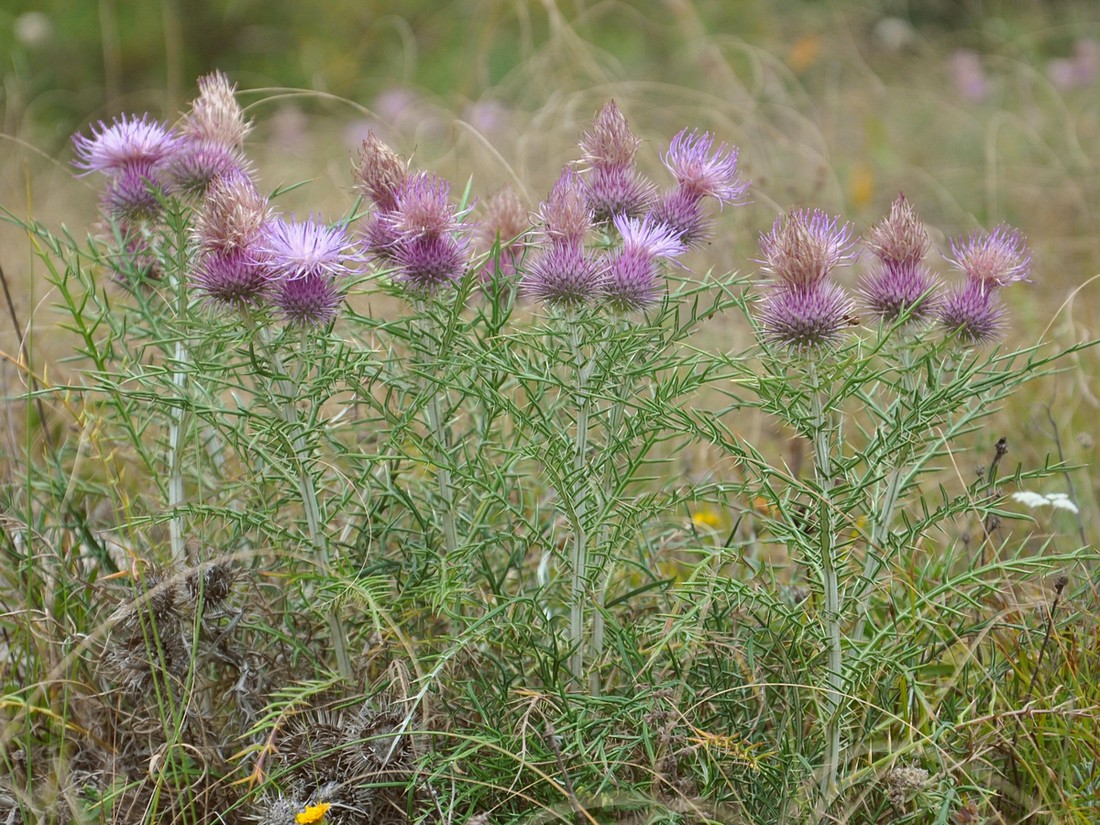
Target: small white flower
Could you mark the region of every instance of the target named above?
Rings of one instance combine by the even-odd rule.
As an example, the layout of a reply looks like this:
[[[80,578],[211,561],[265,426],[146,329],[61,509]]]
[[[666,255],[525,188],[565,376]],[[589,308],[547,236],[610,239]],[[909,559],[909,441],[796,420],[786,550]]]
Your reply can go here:
[[[1078,508],[1066,493],[1055,492],[1044,495],[1039,493],[1028,491],[1017,491],[1012,494],[1011,499],[1032,509],[1039,507],[1049,506],[1056,509],[1066,510],[1075,514],[1079,512]]]
[[[1012,494],[1012,499],[1021,504],[1033,509],[1037,507],[1049,505],[1049,501],[1041,494],[1029,491],[1017,491]]]

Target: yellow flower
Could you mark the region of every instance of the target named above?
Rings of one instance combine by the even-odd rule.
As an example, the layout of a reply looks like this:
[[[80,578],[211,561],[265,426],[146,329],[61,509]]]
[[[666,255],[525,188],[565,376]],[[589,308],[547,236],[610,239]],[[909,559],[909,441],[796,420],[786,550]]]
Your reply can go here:
[[[702,508],[691,515],[691,520],[697,526],[706,527],[716,529],[722,524],[722,515],[716,508]]]
[[[315,805],[307,806],[305,810],[297,814],[295,818],[296,825],[313,825],[316,823],[321,823],[326,813],[331,806],[331,803],[322,803]]]

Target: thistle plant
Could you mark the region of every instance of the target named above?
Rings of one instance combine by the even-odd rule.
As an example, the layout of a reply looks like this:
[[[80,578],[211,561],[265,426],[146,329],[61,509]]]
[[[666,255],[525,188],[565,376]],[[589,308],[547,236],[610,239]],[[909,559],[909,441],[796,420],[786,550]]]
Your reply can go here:
[[[752,249],[717,258],[701,242],[751,215],[738,165],[740,149],[690,125],[651,156],[614,101],[601,107],[556,178],[529,182],[546,196],[531,213],[511,190],[480,198],[475,178],[461,192],[435,171],[417,168],[371,132],[352,163],[345,214],[288,213],[248,157],[249,126],[227,77],[212,74],[174,128],[148,115],[119,117],[73,140],[77,171],[102,183],[99,220],[84,241],[5,212],[33,241],[78,349],[76,372],[34,392],[73,416],[53,450],[26,452],[25,480],[5,491],[9,591],[26,602],[4,614],[51,617],[30,627],[4,621],[6,662],[0,815],[28,822],[62,799],[75,819],[129,822],[345,823],[651,817],[716,821],[928,822],[1017,810],[1021,818],[1054,805],[1026,758],[1057,725],[1082,724],[1058,685],[1085,683],[1052,654],[1073,608],[1065,578],[1047,598],[1042,576],[1096,563],[1089,547],[1068,548],[1057,521],[1079,505],[1058,489],[1010,497],[1011,488],[1072,473],[1065,465],[1008,460],[1008,442],[987,443],[990,417],[1023,383],[1054,371],[1065,352],[1012,348],[1016,335],[1003,299],[1031,276],[1031,253],[1017,229],[977,230],[936,251],[915,204],[901,196],[867,229],[818,207],[783,213]],[[1024,529],[1034,502],[1050,504],[1043,537]],[[727,345],[733,327],[753,333],[748,348]],[[641,170],[663,165],[670,179],[662,187]],[[988,463],[971,472],[967,449]]]

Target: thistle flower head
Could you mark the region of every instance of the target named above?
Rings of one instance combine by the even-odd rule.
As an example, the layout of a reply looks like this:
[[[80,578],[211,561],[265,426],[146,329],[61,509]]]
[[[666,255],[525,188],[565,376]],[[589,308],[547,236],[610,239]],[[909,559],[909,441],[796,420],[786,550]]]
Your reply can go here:
[[[636,171],[633,165],[618,166],[596,166],[586,173],[583,183],[586,200],[596,222],[605,222],[618,215],[636,217],[645,213],[651,206],[655,198],[655,186]]]
[[[600,293],[604,277],[604,269],[600,262],[591,256],[580,243],[554,242],[532,262],[521,284],[523,293],[533,298],[550,304],[567,308],[579,306],[591,301]]]
[[[930,244],[924,225],[904,195],[900,194],[892,204],[889,215],[871,229],[865,245],[885,264],[903,264],[918,265],[928,251]]]
[[[131,164],[123,169],[111,179],[101,199],[103,213],[114,221],[133,223],[154,219],[163,212],[164,189],[151,165],[143,164]]]
[[[491,260],[487,261],[481,273],[483,278],[491,280],[498,266],[503,277],[511,277],[517,270],[527,245],[525,237],[530,229],[530,221],[527,212],[517,194],[509,187],[494,194],[487,202],[487,216],[475,226],[474,235],[478,251],[483,253],[489,251],[496,243],[500,243],[499,261]]]
[[[614,100],[610,100],[596,113],[591,130],[585,133],[580,142],[584,162],[595,168],[604,167],[624,167],[632,164],[641,141],[630,129],[624,116]]]
[[[322,276],[326,278],[347,274],[350,270],[350,242],[345,230],[341,227],[327,226],[311,218],[303,222],[291,221],[277,218],[265,224],[255,242],[255,250],[258,257],[270,270],[274,278],[285,281],[303,279],[309,276]]]
[[[239,149],[252,127],[235,97],[236,86],[219,70],[198,79],[199,96],[192,102],[192,108],[183,118],[181,132],[186,136],[200,142],[213,142],[228,148]]]
[[[390,218],[393,228],[403,239],[429,235],[440,235],[455,231],[460,225],[456,213],[456,206],[450,202],[450,184],[444,179],[431,173],[421,172],[407,179],[396,191],[396,205]]]
[[[664,194],[655,205],[650,213],[654,221],[666,225],[687,246],[696,246],[708,236],[711,222],[704,214],[701,199],[681,188],[676,188]]]
[[[1031,261],[1031,256],[1026,244],[1018,231],[1002,223],[991,232],[975,231],[967,237],[952,241],[951,247],[954,258],[951,262],[966,274],[968,279],[978,281],[987,287],[1004,287],[1016,282],[1029,280]]]
[[[934,275],[920,262],[899,262],[885,261],[861,284],[860,293],[863,303],[872,314],[886,321],[893,321],[908,312],[910,321],[924,321],[935,314],[939,301],[935,291],[939,284]]]
[[[391,210],[396,208],[396,194],[409,177],[408,164],[383,142],[377,136],[373,131],[369,131],[366,138],[362,143],[353,171],[354,182],[363,195],[380,209]]]
[[[960,340],[968,344],[981,345],[997,338],[1003,328],[1004,306],[996,295],[996,288],[978,279],[968,278],[965,283],[951,291],[943,300],[938,310],[939,322],[948,333],[957,335]]]
[[[502,245],[508,245],[520,238],[530,230],[531,226],[527,211],[515,191],[510,188],[506,188],[497,192],[489,198],[486,204],[486,217],[476,225],[474,235],[482,251],[486,250],[499,240]]]
[[[300,326],[321,326],[334,319],[343,297],[333,277],[325,272],[312,271],[301,277],[280,280],[275,284],[271,301],[289,324]]]
[[[545,232],[552,240],[574,245],[581,243],[593,220],[593,214],[587,203],[582,182],[576,171],[567,165],[562,171],[546,200],[540,205],[539,216]]]
[[[809,210],[794,210],[785,217],[777,218],[770,233],[761,235],[760,245],[763,258],[758,262],[780,282],[789,286],[808,286],[821,281],[837,266],[849,264],[854,260],[852,232],[851,225],[830,217],[819,209]]]
[[[738,149],[725,143],[715,143],[713,134],[707,132],[699,133],[697,129],[690,132],[684,129],[674,137],[663,160],[667,168],[675,175],[681,189],[697,198],[712,197],[718,200],[720,204],[737,202],[746,192],[749,184],[737,178]]]
[[[204,249],[225,251],[249,247],[257,240],[262,229],[268,221],[270,212],[267,200],[261,195],[252,179],[245,173],[238,171],[214,179],[207,190],[205,199],[195,218],[194,233],[199,243]]]
[[[232,248],[227,250],[212,250],[203,255],[198,264],[193,279],[194,286],[209,298],[211,303],[235,306],[250,305],[259,302],[269,294],[271,284],[267,270],[247,249]]]
[[[433,235],[425,234],[402,241],[395,247],[394,262],[398,267],[400,280],[414,292],[431,293],[439,287],[459,280],[465,271],[467,256],[465,245],[451,234]]]
[[[838,285],[826,279],[803,284],[778,283],[770,285],[758,315],[766,340],[793,350],[808,350],[835,343],[849,323],[852,302]]]
[[[179,139],[162,123],[152,120],[147,113],[138,118],[126,115],[114,119],[109,127],[101,121],[92,128],[92,136],[74,135],[73,140],[76,157],[73,164],[86,173],[97,172],[114,175],[130,167],[150,169],[167,159],[177,148]]]
[[[164,171],[173,191],[185,196],[195,196],[203,194],[214,180],[220,177],[229,177],[236,173],[249,174],[246,159],[239,150],[223,142],[202,138],[185,137],[180,142],[177,150],[165,162]]]
[[[648,216],[640,220],[624,217],[615,217],[614,224],[622,239],[622,247],[610,256],[601,289],[603,294],[614,308],[621,311],[630,311],[642,308],[657,301],[664,285],[659,272],[658,259],[674,257],[684,252],[684,245],[667,225],[655,222]]]

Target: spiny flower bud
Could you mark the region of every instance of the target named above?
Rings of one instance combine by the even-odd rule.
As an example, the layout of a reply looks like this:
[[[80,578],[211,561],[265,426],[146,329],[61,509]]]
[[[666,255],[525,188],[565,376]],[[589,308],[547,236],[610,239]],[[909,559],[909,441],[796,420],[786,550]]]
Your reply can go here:
[[[269,273],[248,248],[236,248],[225,250],[211,250],[200,258],[193,279],[195,287],[213,302],[237,306],[258,303],[268,294],[270,285]]]
[[[870,230],[866,245],[879,259],[888,264],[916,264],[921,262],[929,249],[930,243],[923,224],[904,195],[899,193],[898,198],[892,203],[889,215]]]
[[[598,112],[594,119],[591,131],[585,133],[580,142],[584,161],[594,167],[605,166],[628,166],[634,162],[636,151],[641,142],[631,131],[624,116],[614,100],[609,100]]]
[[[301,326],[319,326],[327,323],[335,317],[342,300],[342,295],[334,279],[329,275],[322,272],[312,271],[302,277],[277,281],[271,300],[289,324]]]
[[[515,274],[526,248],[525,236],[531,227],[527,211],[516,193],[509,187],[494,194],[487,202],[486,216],[475,228],[474,235],[477,251],[486,254],[498,241],[500,245],[500,261],[488,260],[482,272],[483,278],[492,278],[498,265],[501,276],[508,278]]]
[[[195,216],[194,233],[201,247],[205,249],[226,251],[250,247],[258,237],[261,229],[269,220],[269,207],[266,198],[261,195],[252,179],[243,173],[237,172],[215,179],[208,190],[202,207]]]

